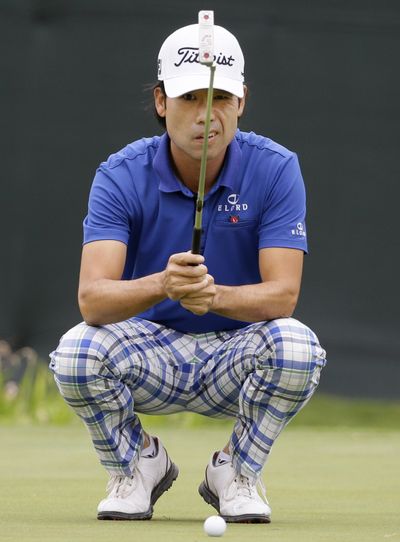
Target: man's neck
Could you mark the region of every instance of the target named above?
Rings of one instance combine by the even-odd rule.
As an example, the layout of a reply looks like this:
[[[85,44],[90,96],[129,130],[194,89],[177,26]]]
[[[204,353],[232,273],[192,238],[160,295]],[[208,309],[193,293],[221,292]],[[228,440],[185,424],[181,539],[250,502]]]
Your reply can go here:
[[[196,161],[178,152],[174,152],[171,148],[171,154],[172,162],[175,172],[180,180],[193,192],[197,194],[200,174],[200,160]],[[205,181],[205,193],[208,192],[216,181],[224,163],[224,156],[220,156],[215,159],[207,161]]]

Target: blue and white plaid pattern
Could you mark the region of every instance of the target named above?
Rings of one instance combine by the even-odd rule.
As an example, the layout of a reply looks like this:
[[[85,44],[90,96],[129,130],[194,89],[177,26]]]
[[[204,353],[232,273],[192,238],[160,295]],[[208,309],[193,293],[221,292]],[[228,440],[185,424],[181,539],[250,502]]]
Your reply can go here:
[[[230,443],[234,467],[244,475],[255,478],[260,474],[274,441],[291,418],[304,406],[318,385],[320,372],[325,363],[325,352],[321,347],[315,334],[303,324],[292,318],[284,318],[266,322],[252,324],[237,330],[199,334],[184,334],[149,321],[133,318],[123,322],[97,327],[79,324],[63,336],[58,347],[51,355],[50,367],[54,371],[57,384],[66,401],[84,421],[88,428],[101,462],[110,473],[130,475],[136,463],[143,439],[143,432],[137,413],[166,414],[182,411],[191,411],[212,417],[234,417],[236,421]]]

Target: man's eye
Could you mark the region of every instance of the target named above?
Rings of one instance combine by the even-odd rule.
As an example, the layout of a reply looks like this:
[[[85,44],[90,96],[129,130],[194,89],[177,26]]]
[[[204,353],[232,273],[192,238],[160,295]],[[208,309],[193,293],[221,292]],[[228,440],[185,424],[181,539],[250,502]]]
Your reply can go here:
[[[182,98],[186,101],[191,101],[195,99],[195,95],[191,93],[186,93],[182,95]]]
[[[214,100],[227,100],[231,98],[231,95],[229,94],[215,94],[214,96]]]

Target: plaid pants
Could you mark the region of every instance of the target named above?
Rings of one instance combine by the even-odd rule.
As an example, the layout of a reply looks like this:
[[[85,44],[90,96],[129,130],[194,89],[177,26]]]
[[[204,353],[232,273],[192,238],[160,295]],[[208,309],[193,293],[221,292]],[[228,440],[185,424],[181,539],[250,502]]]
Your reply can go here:
[[[80,323],[63,336],[56,350],[50,354],[51,360],[50,367],[53,371],[58,388],[66,401],[86,424],[101,462],[110,473],[130,475],[135,466],[143,442],[143,431],[137,413],[166,414],[182,411],[191,411],[212,417],[231,417],[236,419],[230,442],[230,450],[234,467],[239,472],[254,479],[259,476],[274,442],[287,423],[306,403],[318,385],[320,372],[325,363],[325,352],[321,347],[315,334],[303,324],[292,318],[284,318],[250,325],[236,330],[198,334],[185,334],[146,320],[134,318],[119,323],[96,327]]]

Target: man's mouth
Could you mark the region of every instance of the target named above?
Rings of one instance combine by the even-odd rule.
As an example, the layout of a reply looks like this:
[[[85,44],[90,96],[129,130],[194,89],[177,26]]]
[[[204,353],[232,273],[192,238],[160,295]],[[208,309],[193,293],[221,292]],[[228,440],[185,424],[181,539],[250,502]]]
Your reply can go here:
[[[208,136],[208,141],[209,141],[215,138],[217,134],[216,133],[215,131],[210,131],[209,135]],[[204,134],[198,136],[194,139],[199,140],[204,140]]]

